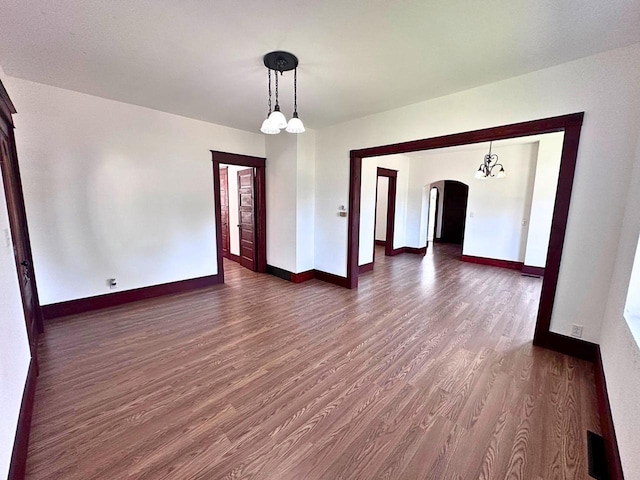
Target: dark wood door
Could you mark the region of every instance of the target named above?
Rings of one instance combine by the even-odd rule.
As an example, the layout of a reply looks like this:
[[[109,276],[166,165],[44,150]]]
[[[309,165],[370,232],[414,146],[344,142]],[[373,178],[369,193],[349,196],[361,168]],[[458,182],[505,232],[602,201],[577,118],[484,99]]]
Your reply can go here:
[[[221,209],[222,231],[222,245],[223,255],[227,258],[229,258],[230,248],[230,237],[229,214],[229,205],[228,182],[228,167],[220,167],[220,201]]]
[[[17,160],[15,153],[11,128],[4,123],[0,129],[0,162],[10,225],[14,254],[26,323],[32,357],[37,363],[37,343],[38,333],[43,331],[42,319],[32,265],[32,259],[22,190]]]
[[[256,243],[255,212],[255,199],[254,168],[237,171],[238,191],[238,208],[240,248],[240,261],[241,265],[254,271],[257,271],[256,255],[255,248]]]

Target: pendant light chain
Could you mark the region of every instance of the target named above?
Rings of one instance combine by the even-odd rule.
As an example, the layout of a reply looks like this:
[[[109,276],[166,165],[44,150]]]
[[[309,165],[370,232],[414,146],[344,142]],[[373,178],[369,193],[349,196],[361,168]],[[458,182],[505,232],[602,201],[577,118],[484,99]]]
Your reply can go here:
[[[276,70],[275,77],[275,97],[276,101],[275,106],[276,110],[279,110],[279,99],[278,80],[278,75]]]
[[[271,71],[272,70],[268,69],[268,112],[267,116],[271,115],[272,109],[272,101],[271,80]]]
[[[297,114],[297,66],[294,71],[294,114]]]

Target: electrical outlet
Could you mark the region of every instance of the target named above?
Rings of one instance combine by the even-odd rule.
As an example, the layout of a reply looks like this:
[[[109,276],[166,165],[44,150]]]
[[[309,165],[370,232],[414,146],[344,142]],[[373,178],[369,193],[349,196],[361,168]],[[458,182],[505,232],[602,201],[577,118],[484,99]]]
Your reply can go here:
[[[581,338],[583,333],[583,327],[582,325],[572,324],[571,332],[571,336],[578,338]]]
[[[117,288],[117,282],[115,278],[111,278],[107,280],[108,285],[110,289],[114,289]]]

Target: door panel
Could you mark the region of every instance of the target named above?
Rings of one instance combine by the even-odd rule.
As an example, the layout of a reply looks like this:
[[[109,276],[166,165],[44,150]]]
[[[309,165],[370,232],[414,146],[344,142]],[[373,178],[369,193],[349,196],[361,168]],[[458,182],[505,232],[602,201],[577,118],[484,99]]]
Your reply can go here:
[[[0,134],[0,163],[7,206],[15,259],[27,330],[32,356],[37,362],[37,342],[38,332],[42,330],[42,319],[32,266],[32,260],[25,212],[17,160],[15,156],[15,151],[12,147],[10,138],[2,128]]]
[[[239,230],[240,244],[240,264],[256,272],[257,268],[255,250],[256,238],[254,197],[255,193],[254,180],[254,168],[237,171],[238,185]]]
[[[220,203],[221,207],[222,233],[222,245],[223,255],[229,259],[230,247],[230,238],[229,215],[229,206],[228,183],[228,167],[222,167],[220,170]]]

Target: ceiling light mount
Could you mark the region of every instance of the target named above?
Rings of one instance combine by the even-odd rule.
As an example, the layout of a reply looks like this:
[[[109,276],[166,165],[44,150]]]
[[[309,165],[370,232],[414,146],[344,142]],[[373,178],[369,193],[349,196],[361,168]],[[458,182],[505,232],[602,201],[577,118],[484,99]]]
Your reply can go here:
[[[298,65],[298,60],[296,56],[286,51],[274,51],[266,54],[263,59],[264,64],[269,70],[273,70],[282,73],[286,71],[294,70]]]

